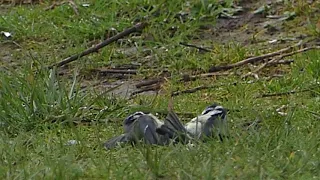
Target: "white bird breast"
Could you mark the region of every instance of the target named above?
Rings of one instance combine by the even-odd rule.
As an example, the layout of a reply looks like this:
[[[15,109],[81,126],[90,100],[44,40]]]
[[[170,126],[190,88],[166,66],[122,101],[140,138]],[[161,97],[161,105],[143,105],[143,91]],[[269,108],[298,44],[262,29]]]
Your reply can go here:
[[[210,116],[211,115],[201,115],[203,116],[199,116],[194,118],[189,122],[185,125],[186,130],[190,133],[194,135],[200,136],[202,132],[203,127],[206,122]]]
[[[196,136],[198,136],[200,137],[205,124],[211,116],[213,116],[217,114],[221,114],[223,112],[219,110],[213,110],[207,113],[208,114],[201,115],[192,119],[192,120],[185,125],[186,130],[190,133]]]

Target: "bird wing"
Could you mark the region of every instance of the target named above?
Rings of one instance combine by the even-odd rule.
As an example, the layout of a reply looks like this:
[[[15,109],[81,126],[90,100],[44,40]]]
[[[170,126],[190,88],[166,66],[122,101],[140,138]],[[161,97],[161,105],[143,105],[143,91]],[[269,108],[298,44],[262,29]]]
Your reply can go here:
[[[162,125],[156,129],[156,132],[161,135],[166,136],[167,136],[172,139],[173,138],[175,137],[175,133],[173,129],[170,128],[166,125],[164,124]]]
[[[179,119],[177,115],[174,111],[170,110],[164,122],[164,126],[163,124],[160,129],[161,131],[166,133],[169,137],[170,138],[176,140],[176,141],[185,143],[189,142],[192,138],[188,133],[186,129]]]
[[[152,116],[146,115],[144,115],[138,118],[134,128],[135,130],[135,134],[139,134],[139,136],[142,136],[135,140],[139,140],[144,139],[145,143],[150,144],[159,144],[159,138],[157,134],[156,129],[158,126],[156,120],[151,117]]]
[[[170,110],[165,120],[164,124],[168,126],[170,128],[174,130],[179,132],[186,133],[186,129],[185,128],[179,119],[177,115],[174,111]]]
[[[225,115],[222,111],[221,113],[217,113],[211,116],[205,124],[203,129],[203,133],[208,137],[213,136],[218,136],[222,141],[222,136],[227,137],[228,135],[227,128],[228,130],[227,126],[226,113]]]
[[[114,148],[119,145],[123,143],[128,143],[129,141],[127,137],[127,134],[121,134],[121,135],[114,137],[110,139],[106,142],[104,143],[104,147],[108,150]]]
[[[227,121],[227,117],[224,113],[222,116],[218,116],[215,121],[214,126],[215,127],[216,127],[219,134],[219,138],[222,140],[224,137],[228,137],[229,136],[228,127]]]

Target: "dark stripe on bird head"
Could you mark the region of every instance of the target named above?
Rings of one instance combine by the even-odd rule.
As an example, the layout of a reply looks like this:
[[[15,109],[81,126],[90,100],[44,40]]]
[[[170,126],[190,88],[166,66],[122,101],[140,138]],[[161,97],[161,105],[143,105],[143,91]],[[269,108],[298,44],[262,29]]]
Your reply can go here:
[[[213,103],[213,104],[207,107],[206,108],[201,114],[204,115],[211,111],[215,110],[216,108],[217,110],[224,107],[218,105],[217,103]]]
[[[140,117],[144,115],[145,115],[145,113],[138,111],[140,112],[136,112],[126,118],[123,123],[125,124],[123,125],[129,125],[133,123],[135,121]]]

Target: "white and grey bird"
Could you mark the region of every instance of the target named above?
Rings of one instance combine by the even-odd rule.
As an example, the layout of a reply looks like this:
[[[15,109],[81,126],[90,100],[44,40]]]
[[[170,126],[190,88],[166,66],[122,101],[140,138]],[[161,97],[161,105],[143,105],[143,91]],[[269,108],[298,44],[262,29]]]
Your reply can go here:
[[[189,122],[183,125],[177,116],[173,111],[170,111],[162,126],[156,130],[160,134],[167,135],[171,139],[175,140],[175,142],[189,143],[193,139],[199,139],[203,140],[210,137],[217,137],[223,140],[223,137],[228,137],[227,117],[227,113],[225,109],[221,106],[214,103],[213,105],[209,106],[198,116],[194,118]]]
[[[169,143],[169,138],[167,134],[162,135],[157,133],[156,129],[160,127],[164,124],[164,122],[159,120],[159,119],[152,114],[146,114],[142,112],[136,112],[126,118],[123,123],[124,131],[124,133],[109,140],[103,145],[107,149],[111,149],[122,143],[130,143],[135,144],[139,142],[146,143],[144,144],[149,144],[164,145]]]
[[[185,124],[185,129],[197,139],[202,139],[210,137],[219,137],[221,141],[223,138],[228,136],[227,115],[227,111],[221,106],[215,103],[214,104],[209,106],[198,116],[194,118],[189,122]]]

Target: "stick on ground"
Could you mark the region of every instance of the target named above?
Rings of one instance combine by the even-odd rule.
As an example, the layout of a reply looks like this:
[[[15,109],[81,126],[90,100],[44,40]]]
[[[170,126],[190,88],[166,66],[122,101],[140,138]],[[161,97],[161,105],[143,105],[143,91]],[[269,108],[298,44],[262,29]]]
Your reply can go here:
[[[131,97],[133,97],[144,92],[151,91],[158,91],[160,89],[161,85],[159,84],[155,84],[148,86],[142,89],[132,92]]]
[[[285,92],[275,93],[266,94],[262,94],[258,96],[256,96],[256,98],[260,98],[271,97],[283,96],[293,94],[304,92],[307,92],[311,90],[309,89],[302,89],[304,90],[293,91],[295,90]]]
[[[201,47],[191,44],[183,43],[185,42],[181,42],[178,44],[188,47],[190,47],[198,49],[200,51],[207,52],[211,52],[211,50]]]
[[[139,23],[134,26],[130,28],[125,30],[118,34],[110,38],[109,38],[93,47],[87,49],[79,54],[76,54],[69,57],[61,61],[50,66],[48,67],[51,69],[56,66],[56,67],[60,67],[64,65],[74,61],[82,57],[97,51],[102,48],[113,42],[117,41],[117,40],[126,36],[134,32],[136,32],[140,31],[147,26],[147,23]]]
[[[291,52],[275,57],[269,61],[261,65],[257,68],[251,72],[248,73],[242,76],[242,78],[244,78],[252,74],[254,74],[261,70],[265,67],[270,64],[275,63],[279,61],[285,57],[291,56],[295,54],[301,53],[311,50],[316,49],[320,49],[320,46],[311,46],[313,47],[308,47]]]
[[[142,88],[140,87],[148,86],[156,84],[161,83],[164,81],[164,78],[162,77],[159,78],[146,80],[138,83],[135,85],[137,88]]]
[[[137,74],[137,70],[127,69],[109,69],[103,68],[100,68],[96,69],[92,69],[93,72],[97,72],[103,74],[135,74],[133,75]]]
[[[194,75],[189,75],[187,74],[183,75],[181,79],[179,80],[183,82],[193,81],[197,79],[206,78],[220,76],[227,76],[233,74],[232,72],[214,72],[212,73],[206,73]]]
[[[255,61],[260,61],[264,59],[269,58],[280,55],[280,54],[285,53],[290,51],[295,47],[299,46],[303,43],[300,42],[296,44],[286,48],[284,48],[280,50],[266,54],[258,56],[248,58],[238,62],[224,66],[214,66],[209,69],[209,72],[215,72],[227,70],[244,65],[250,63],[257,62]]]

